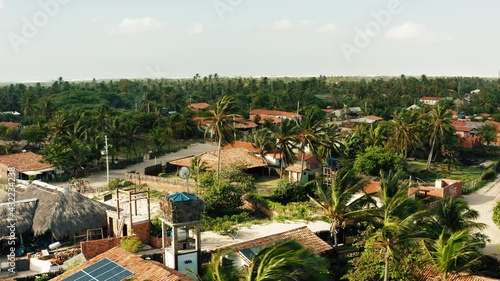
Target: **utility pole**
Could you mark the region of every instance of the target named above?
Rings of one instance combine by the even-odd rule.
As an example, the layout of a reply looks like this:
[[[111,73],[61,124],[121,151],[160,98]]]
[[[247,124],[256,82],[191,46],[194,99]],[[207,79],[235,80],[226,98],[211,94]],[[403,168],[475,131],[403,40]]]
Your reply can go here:
[[[105,148],[106,162],[107,178],[107,183],[109,187],[109,157],[108,146],[108,142],[107,135],[105,135]]]

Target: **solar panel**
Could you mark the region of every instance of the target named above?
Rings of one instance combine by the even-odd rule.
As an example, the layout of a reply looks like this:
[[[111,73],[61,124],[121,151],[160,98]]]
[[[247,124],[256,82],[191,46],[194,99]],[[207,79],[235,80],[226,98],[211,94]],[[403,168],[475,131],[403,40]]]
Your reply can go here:
[[[132,272],[123,267],[107,258],[104,259],[62,280],[65,281],[121,281],[133,274]]]

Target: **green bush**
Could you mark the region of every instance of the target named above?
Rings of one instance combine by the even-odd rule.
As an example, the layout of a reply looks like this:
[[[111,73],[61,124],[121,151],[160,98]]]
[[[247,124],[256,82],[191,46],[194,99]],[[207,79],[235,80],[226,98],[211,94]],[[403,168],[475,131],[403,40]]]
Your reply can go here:
[[[500,228],[500,202],[497,202],[497,203],[493,211],[493,220],[496,225]]]
[[[213,231],[223,235],[233,236],[236,235],[239,229],[238,224],[246,222],[250,220],[250,218],[247,212],[243,212],[235,215],[212,218],[208,216],[204,218],[203,223],[203,231]]]
[[[491,168],[489,168],[489,169],[485,171],[481,177],[481,180],[488,181],[494,180],[496,177],[496,171]]]
[[[108,190],[114,190],[126,187],[133,185],[133,183],[124,179],[115,178],[115,179],[110,180],[110,181],[107,187]]]
[[[50,280],[49,276],[46,274],[42,274],[44,275],[38,276],[35,277],[35,281],[43,281]]]
[[[213,186],[206,189],[203,193],[203,199],[205,206],[205,211],[209,216],[216,217],[222,216],[228,214],[232,214],[237,213],[239,209],[242,205],[242,197],[244,193],[242,189],[234,187],[229,183],[221,180],[221,181]]]
[[[309,200],[308,195],[313,195],[314,191],[313,189],[314,185],[310,184],[307,184],[303,186],[295,182],[291,183],[286,180],[280,180],[276,189],[274,189],[270,199],[281,204],[287,204],[291,202],[304,202]]]
[[[132,236],[130,237],[126,237],[121,239],[120,242],[120,247],[129,252],[134,254],[138,252],[142,247],[142,243],[136,236]]]
[[[379,147],[367,147],[364,153],[358,155],[354,163],[354,168],[356,172],[366,175],[375,176],[379,176],[381,170],[385,172],[389,172],[391,170],[395,172],[407,172],[408,165],[405,159],[401,156],[393,152],[387,151],[383,148]]]

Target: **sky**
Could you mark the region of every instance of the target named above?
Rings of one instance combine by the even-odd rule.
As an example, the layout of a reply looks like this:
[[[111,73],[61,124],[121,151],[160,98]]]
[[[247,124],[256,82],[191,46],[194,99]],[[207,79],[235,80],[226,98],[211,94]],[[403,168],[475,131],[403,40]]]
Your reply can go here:
[[[498,77],[500,70],[500,16],[500,0],[462,0],[350,0],[182,0],[0,0],[0,82],[52,81],[61,76],[66,80],[137,78],[172,78],[202,76],[216,73],[220,76],[368,76],[394,76],[405,75]]]

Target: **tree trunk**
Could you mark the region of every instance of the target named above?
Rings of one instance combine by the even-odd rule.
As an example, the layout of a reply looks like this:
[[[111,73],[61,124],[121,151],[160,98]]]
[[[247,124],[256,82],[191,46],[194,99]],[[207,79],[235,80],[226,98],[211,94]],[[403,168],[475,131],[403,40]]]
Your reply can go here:
[[[428,157],[426,170],[429,170],[432,160],[433,153],[435,148],[436,140],[437,137],[434,137],[431,148],[430,152]]]
[[[284,160],[284,149],[282,149],[281,152],[280,167],[280,178],[283,178],[283,170],[284,162],[283,164]]]
[[[219,136],[218,145],[218,154],[217,171],[217,181],[219,181],[221,168],[221,139]]]
[[[389,253],[387,249],[386,250],[386,251],[384,255],[384,281],[388,281],[388,277],[389,271],[388,267],[389,259]]]
[[[337,228],[337,226],[335,222],[332,222],[330,231],[334,242],[334,248],[337,248],[338,246]]]
[[[302,184],[302,180],[304,168],[304,161],[305,155],[304,157],[305,152],[303,151],[305,151],[305,147],[302,148],[301,163],[301,167],[300,171],[301,171],[299,179],[299,183]]]

